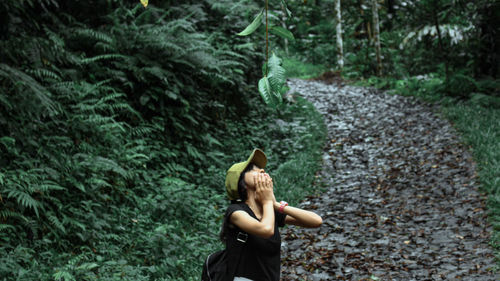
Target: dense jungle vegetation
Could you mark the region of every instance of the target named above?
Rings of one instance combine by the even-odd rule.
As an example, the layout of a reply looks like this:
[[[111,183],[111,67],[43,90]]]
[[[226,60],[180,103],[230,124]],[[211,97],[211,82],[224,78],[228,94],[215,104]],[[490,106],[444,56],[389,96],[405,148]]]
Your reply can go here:
[[[265,72],[266,48],[265,23],[249,36],[237,36],[265,6],[265,1],[236,0],[170,1],[150,1],[146,8],[137,0],[77,1],[45,0],[7,0],[0,4],[0,280],[197,280],[201,270],[201,262],[208,253],[222,246],[217,239],[222,213],[227,203],[224,190],[225,171],[231,163],[243,160],[254,147],[263,148],[270,160],[268,169],[275,180],[278,196],[296,204],[300,198],[322,188],[312,184],[321,161],[325,130],[321,117],[308,101],[279,92],[283,101],[273,107],[267,106],[259,93],[258,82]],[[500,4],[496,1],[425,0],[421,1],[377,0],[380,33],[374,31],[372,0],[342,1],[343,66],[339,64],[334,0],[269,1],[269,22],[294,34],[269,34],[269,51],[281,58],[288,77],[313,77],[328,71],[350,82],[376,86],[400,94],[418,96],[444,105],[445,115],[455,122],[476,155],[483,190],[489,194],[490,217],[494,228],[492,246],[500,249],[500,127],[499,123],[500,73]],[[381,43],[379,63],[374,45],[377,40]]]

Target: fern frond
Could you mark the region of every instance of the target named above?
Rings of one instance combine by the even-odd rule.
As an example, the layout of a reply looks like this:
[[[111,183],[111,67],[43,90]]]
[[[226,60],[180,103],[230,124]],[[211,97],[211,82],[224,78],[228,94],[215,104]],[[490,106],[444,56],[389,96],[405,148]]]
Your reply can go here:
[[[88,58],[84,58],[80,60],[80,63],[84,65],[87,64],[93,63],[98,61],[105,60],[121,59],[125,57],[124,56],[120,54],[106,54],[102,55],[99,55],[94,57]]]
[[[43,192],[48,192],[52,190],[56,190],[61,191],[59,190],[64,190],[66,189],[55,182],[47,180],[41,184],[37,185],[33,185],[32,189]]]
[[[133,136],[137,137],[141,137],[146,136],[152,134],[155,130],[156,129],[149,127],[145,126],[141,126],[139,127],[135,127],[131,129],[130,134]]]
[[[63,81],[61,82],[57,82],[53,83],[49,86],[51,90],[52,89],[66,89],[70,88],[70,89],[74,88],[77,84],[77,82],[71,81]]]
[[[240,59],[245,60],[249,59],[247,57],[241,54],[228,50],[218,50],[217,52],[216,50],[215,56],[219,57],[223,56],[234,57]]]
[[[65,44],[64,40],[57,34],[49,29],[47,26],[44,26],[43,28],[46,34],[50,40],[53,45],[54,46],[60,49],[60,48],[64,48]]]
[[[193,33],[196,31],[195,28],[194,24],[185,19],[177,19],[169,22],[165,25],[158,28],[158,31],[162,33],[165,32],[176,33],[180,30]]]
[[[74,156],[74,157],[79,158],[83,158],[83,162],[81,163],[85,166],[91,167],[99,171],[112,171],[126,178],[127,174],[127,173],[125,169],[124,169],[120,166],[114,161],[110,159],[103,157],[99,156],[95,156],[95,157],[87,154],[79,153]]]
[[[218,66],[225,67],[244,67],[244,64],[240,62],[232,60],[218,60],[217,62]]]
[[[86,229],[86,225],[78,221],[67,216],[63,215],[63,219],[62,222],[63,224],[73,226],[78,228],[85,232]]]
[[[2,63],[0,63],[0,77],[10,80],[12,84],[17,86],[15,87],[19,89],[19,86],[23,87],[29,90],[29,93],[34,95],[39,102],[43,106],[47,109],[50,114],[58,114],[60,110],[58,105],[51,99],[49,91],[30,76],[23,72],[19,70]]]
[[[110,44],[113,42],[113,38],[108,35],[108,34],[91,29],[74,29],[73,31],[72,29],[72,34],[82,37],[87,40],[91,39],[97,41],[104,42]]]
[[[13,107],[9,100],[8,100],[7,96],[2,94],[1,96],[0,94],[0,105],[2,105],[5,109],[9,110],[9,111],[13,109]]]
[[[69,272],[65,271],[58,271],[52,275],[55,281],[74,281],[76,280],[74,276]]]
[[[140,70],[146,73],[148,73],[157,78],[161,80],[163,80],[163,78],[169,73],[166,73],[166,71],[159,67],[145,67]]]
[[[104,96],[100,99],[98,103],[101,103],[99,104],[105,103],[109,101],[114,101],[120,98],[125,96],[125,94],[112,91],[114,92],[110,93],[109,93]]]
[[[50,212],[46,214],[46,216],[50,223],[58,229],[63,233],[66,233],[66,229],[59,219],[51,212]]]
[[[106,42],[98,42],[95,44],[95,48],[103,52],[115,52],[116,50],[116,48],[110,44]]]
[[[13,148],[15,145],[16,140],[13,138],[5,136],[4,136],[0,138],[0,144],[1,144],[8,149]],[[0,174],[0,183],[3,184],[3,178],[4,176],[1,172]]]
[[[153,49],[163,50],[168,52],[171,55],[185,54],[185,50],[183,47],[172,42],[166,38],[163,40],[157,40],[153,42],[148,42]]]
[[[21,190],[16,189],[12,189],[11,191],[10,189],[7,195],[7,198],[11,198],[14,199],[20,204],[24,207],[26,207],[31,209],[36,212],[35,213],[37,217],[39,217],[39,213],[40,203],[36,200],[29,194]],[[17,184],[18,187],[22,187],[21,186]]]
[[[18,219],[22,221],[27,222],[28,220],[26,217],[19,213],[14,211],[8,210],[0,210],[0,218],[4,219],[2,220],[6,220],[9,218],[13,218]]]
[[[190,62],[183,59],[171,59],[172,62],[178,63],[178,64],[187,66],[193,69],[197,69],[195,65]]]
[[[116,122],[112,123],[102,124],[100,129],[106,131],[113,132],[116,130],[123,131],[121,132],[126,132],[126,129],[124,128],[128,125],[124,122]]]
[[[0,232],[4,232],[8,229],[16,230],[15,229],[15,227],[11,225],[7,224],[0,224]]]
[[[31,70],[26,70],[26,73],[34,75],[37,78],[41,81],[44,81],[44,78],[51,78],[57,81],[61,81],[61,77],[56,73],[52,71],[45,69],[29,69]]]

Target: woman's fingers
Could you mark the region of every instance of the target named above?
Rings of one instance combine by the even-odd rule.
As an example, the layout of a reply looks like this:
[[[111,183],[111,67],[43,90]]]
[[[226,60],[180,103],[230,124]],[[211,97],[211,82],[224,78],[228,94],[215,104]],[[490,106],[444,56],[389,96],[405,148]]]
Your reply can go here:
[[[264,188],[265,186],[263,177],[261,173],[257,173],[259,174],[256,174],[256,188]]]

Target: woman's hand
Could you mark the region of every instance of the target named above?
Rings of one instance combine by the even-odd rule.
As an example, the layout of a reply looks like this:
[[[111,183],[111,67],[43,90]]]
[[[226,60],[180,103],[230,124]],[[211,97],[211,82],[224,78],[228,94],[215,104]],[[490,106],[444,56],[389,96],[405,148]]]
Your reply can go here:
[[[258,173],[254,175],[254,181],[256,189],[256,198],[259,203],[263,205],[269,202],[273,203],[276,201],[273,190],[273,184],[272,180],[269,175],[268,175],[264,173]]]

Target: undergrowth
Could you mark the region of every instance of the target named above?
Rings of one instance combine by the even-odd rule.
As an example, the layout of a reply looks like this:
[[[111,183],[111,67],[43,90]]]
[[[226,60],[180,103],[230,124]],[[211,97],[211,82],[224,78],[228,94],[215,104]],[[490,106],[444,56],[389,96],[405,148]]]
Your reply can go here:
[[[297,78],[308,79],[312,78],[317,77],[327,70],[325,65],[314,64],[307,62],[305,62],[297,58],[291,57],[287,57],[283,56],[283,67],[285,68],[287,77],[290,78]]]
[[[4,19],[0,54],[0,178],[0,280],[199,280],[202,262],[208,253],[223,245],[217,240],[222,215],[227,204],[224,185],[225,172],[231,164],[244,160],[255,146],[263,149],[269,157],[268,171],[276,178],[277,197],[296,203],[303,194],[315,188],[311,185],[320,163],[324,132],[320,119],[310,104],[300,99],[272,110],[262,103],[255,85],[262,55],[251,41],[233,35],[247,25],[259,7],[250,1],[185,1],[181,4],[153,3],[146,10],[136,1],[89,2],[45,0],[41,1],[5,1],[0,6],[14,16]]]

